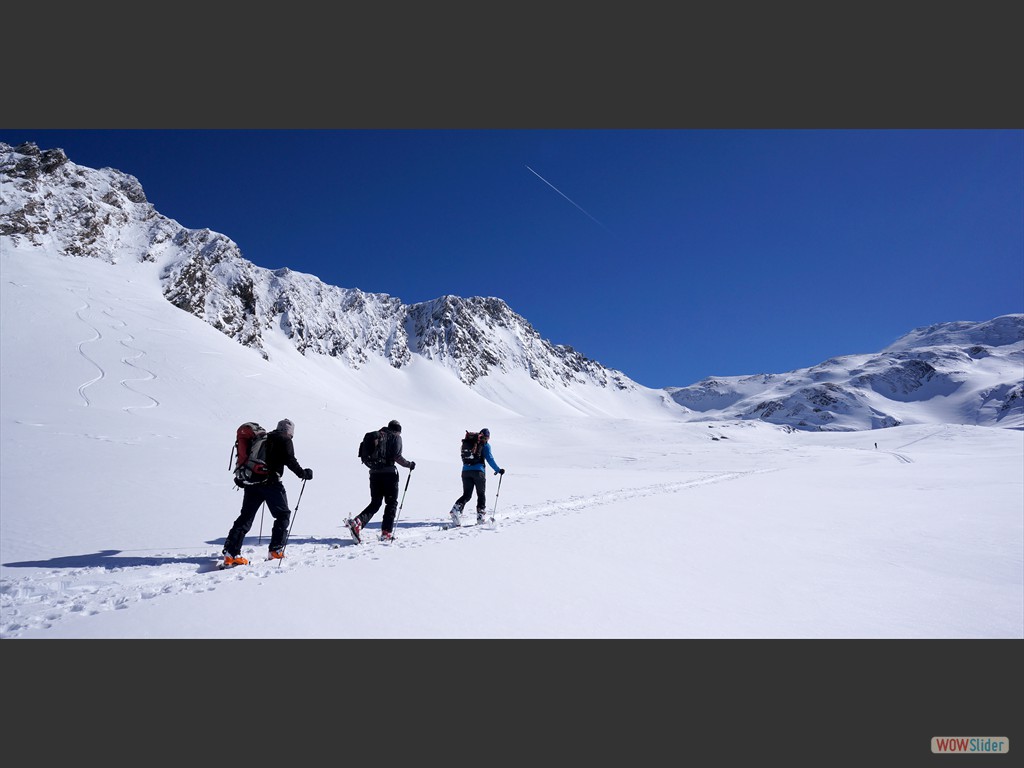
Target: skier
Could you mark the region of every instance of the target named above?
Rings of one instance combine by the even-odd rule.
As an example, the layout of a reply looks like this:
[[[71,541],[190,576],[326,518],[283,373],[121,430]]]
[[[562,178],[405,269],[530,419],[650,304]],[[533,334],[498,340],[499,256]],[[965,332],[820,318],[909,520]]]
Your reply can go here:
[[[268,559],[280,559],[284,557],[284,543],[291,514],[288,504],[286,490],[281,480],[285,465],[300,479],[311,480],[313,476],[312,469],[302,467],[295,458],[293,445],[294,425],[290,419],[282,419],[276,429],[268,433],[266,447],[266,462],[269,473],[268,479],[260,484],[246,486],[240,512],[228,534],[223,548],[224,566],[245,565],[250,561],[240,555],[244,538],[252,526],[256,514],[262,503],[266,502],[274,521],[269,547]]]
[[[399,476],[396,463],[413,471],[416,463],[403,457],[402,426],[397,420],[391,420],[385,429],[385,452],[386,462],[382,467],[369,469],[369,480],[371,499],[369,503],[360,514],[346,522],[353,538],[358,544],[361,540],[360,532],[384,503],[385,508],[381,529],[381,539],[387,541],[393,539],[393,528],[398,504],[399,484]]]
[[[461,474],[463,489],[463,494],[455,502],[449,513],[455,526],[461,525],[461,514],[465,505],[471,498],[475,489],[476,497],[477,524],[485,522],[486,494],[486,481],[485,462],[490,465],[497,475],[505,474],[505,469],[499,467],[495,461],[489,441],[490,437],[490,429],[484,428],[479,431],[478,444],[479,448],[474,459],[464,461]]]

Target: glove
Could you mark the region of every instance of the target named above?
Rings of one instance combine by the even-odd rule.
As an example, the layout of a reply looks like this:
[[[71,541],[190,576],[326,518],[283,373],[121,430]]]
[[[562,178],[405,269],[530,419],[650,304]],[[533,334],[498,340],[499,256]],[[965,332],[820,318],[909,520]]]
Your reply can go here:
[[[313,470],[310,468],[305,468],[303,472],[303,476],[305,480],[309,480],[313,479]]]
[[[505,473],[505,469],[503,468],[495,472],[496,475],[502,475]]]
[[[416,462],[415,461],[411,461],[410,463],[409,470],[412,471],[414,470],[416,466]]]

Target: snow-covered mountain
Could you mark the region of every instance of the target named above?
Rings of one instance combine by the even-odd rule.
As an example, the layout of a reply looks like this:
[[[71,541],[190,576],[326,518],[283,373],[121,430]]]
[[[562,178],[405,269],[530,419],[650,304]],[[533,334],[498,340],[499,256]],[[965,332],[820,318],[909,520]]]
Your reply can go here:
[[[857,430],[936,422],[1024,429],[1024,314],[1010,314],[983,322],[948,322],[915,329],[878,353],[836,357],[812,367],[783,374],[708,378],[688,387],[667,389],[674,400],[707,420],[754,419],[802,429]]]
[[[447,296],[408,306],[396,297],[327,285],[315,276],[287,269],[269,270],[248,262],[232,239],[208,229],[191,230],[156,212],[136,177],[108,168],[97,170],[73,164],[61,149],[42,150],[31,142],[14,147],[0,142],[0,247],[28,256],[55,254],[147,266],[166,300],[269,360],[280,337],[302,355],[336,359],[353,371],[379,360],[399,371],[420,364],[446,372],[483,397],[508,408],[518,387],[539,387],[548,400],[578,411],[630,417],[640,410],[679,420],[702,421],[758,420],[802,430],[860,430],[921,423],[947,423],[1024,428],[1024,315],[1009,315],[982,322],[951,322],[915,329],[879,353],[841,356],[813,367],[781,374],[708,378],[689,386],[652,390],[566,346],[551,344],[500,298]]]
[[[429,302],[407,305],[396,297],[327,285],[314,276],[287,269],[269,270],[248,262],[232,239],[208,229],[190,230],[154,210],[136,177],[108,168],[97,170],[73,164],[61,149],[41,150],[32,142],[15,147],[0,143],[0,176],[4,185],[0,235],[19,245],[30,244],[68,255],[101,259],[112,264],[142,261],[158,265],[163,294],[172,304],[200,318],[238,342],[268,356],[266,334],[272,328],[280,329],[299,351],[338,357],[356,369],[373,356],[385,358],[394,368],[404,368],[417,355],[447,367],[467,386],[494,372],[524,372],[539,386],[555,390],[576,385],[634,391],[641,387],[619,371],[607,368],[567,346],[551,344],[500,298],[444,296]]]

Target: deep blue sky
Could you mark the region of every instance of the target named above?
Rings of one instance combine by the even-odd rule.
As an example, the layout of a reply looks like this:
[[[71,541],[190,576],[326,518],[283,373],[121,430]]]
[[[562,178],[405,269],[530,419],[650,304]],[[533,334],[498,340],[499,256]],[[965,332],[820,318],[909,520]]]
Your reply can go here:
[[[649,387],[686,386],[704,377],[786,372],[845,354],[875,352],[917,326],[1024,312],[1024,130],[405,130],[0,130],[0,141],[63,148],[72,162],[91,167],[113,167],[137,177],[157,211],[190,228],[208,228],[234,239],[247,259],[260,266],[312,273],[328,284],[389,294],[409,304],[452,295],[501,297],[552,343],[565,344]]]

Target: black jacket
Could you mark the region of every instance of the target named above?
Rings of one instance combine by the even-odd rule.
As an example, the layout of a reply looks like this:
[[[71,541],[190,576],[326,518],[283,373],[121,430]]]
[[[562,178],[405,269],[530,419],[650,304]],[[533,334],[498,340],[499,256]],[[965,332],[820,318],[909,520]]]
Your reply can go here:
[[[413,463],[404,458],[402,454],[403,448],[402,436],[399,432],[383,428],[387,442],[385,449],[386,463],[381,467],[369,470],[371,473],[388,472],[397,472],[395,462],[406,468],[412,467]]]
[[[269,470],[278,480],[282,475],[286,466],[292,470],[300,479],[304,478],[304,470],[295,458],[292,438],[276,429],[268,433],[266,448],[266,462]]]

